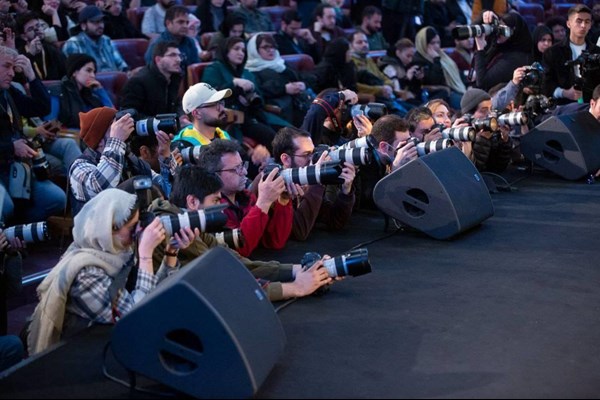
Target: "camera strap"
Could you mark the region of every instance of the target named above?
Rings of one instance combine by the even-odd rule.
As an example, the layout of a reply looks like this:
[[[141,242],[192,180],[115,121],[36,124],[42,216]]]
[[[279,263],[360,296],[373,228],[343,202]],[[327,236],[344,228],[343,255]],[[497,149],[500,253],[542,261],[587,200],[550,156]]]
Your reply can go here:
[[[331,105],[326,101],[320,98],[315,98],[313,101],[314,104],[318,104],[319,106],[325,110],[329,118],[331,119],[335,129],[337,132],[341,132],[343,130],[341,129],[342,125],[341,122],[337,116],[336,117],[335,111]]]

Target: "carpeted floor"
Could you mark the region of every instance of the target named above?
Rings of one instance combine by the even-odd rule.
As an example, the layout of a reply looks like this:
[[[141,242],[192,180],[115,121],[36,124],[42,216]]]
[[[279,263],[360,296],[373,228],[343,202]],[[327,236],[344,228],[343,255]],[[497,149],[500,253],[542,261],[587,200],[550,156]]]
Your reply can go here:
[[[416,232],[403,231],[368,245],[373,270],[370,274],[337,282],[325,296],[302,298],[279,310],[279,315],[288,338],[284,354],[257,394],[259,398],[598,398],[600,393],[600,185],[563,181],[541,173],[515,183],[518,191],[493,194],[495,215],[477,228],[448,241],[436,241]],[[318,231],[306,243],[291,242],[284,252],[261,252],[256,259],[274,258],[296,263],[307,250],[335,256],[360,243],[383,237],[383,219],[378,213],[356,213],[347,231],[335,234]],[[107,384],[105,393],[100,393],[96,384],[86,397],[111,397],[123,392]],[[31,376],[32,386],[41,377]],[[87,395],[80,384],[78,394]]]

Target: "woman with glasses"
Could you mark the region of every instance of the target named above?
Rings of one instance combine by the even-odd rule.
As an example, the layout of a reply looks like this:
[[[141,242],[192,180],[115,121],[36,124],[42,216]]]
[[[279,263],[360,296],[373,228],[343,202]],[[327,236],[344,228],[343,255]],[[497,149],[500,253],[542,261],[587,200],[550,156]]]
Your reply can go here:
[[[266,103],[276,105],[281,108],[281,117],[295,126],[300,126],[309,107],[315,96],[311,88],[307,86],[306,82],[314,81],[314,77],[307,74],[301,78],[298,73],[288,66],[280,55],[274,37],[270,34],[260,33],[253,36],[248,42],[248,60],[246,66],[256,77],[258,87],[262,93]]]
[[[263,98],[253,73],[245,68],[246,60],[246,47],[242,38],[232,37],[224,42],[216,57],[216,61],[207,67],[203,73],[202,80],[218,90],[228,89],[232,90],[233,95],[225,99],[226,108],[238,110],[244,112],[244,122],[233,126],[229,131],[233,136],[239,139],[243,136],[247,136],[270,149],[272,141],[275,135],[275,128],[289,126],[288,122],[277,116],[265,111]]]

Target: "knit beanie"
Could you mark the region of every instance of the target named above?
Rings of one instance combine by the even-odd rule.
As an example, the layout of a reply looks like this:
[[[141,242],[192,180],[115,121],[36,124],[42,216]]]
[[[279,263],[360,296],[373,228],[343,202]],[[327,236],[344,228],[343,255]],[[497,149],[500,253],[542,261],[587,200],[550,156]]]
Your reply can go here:
[[[480,89],[476,88],[469,88],[465,93],[462,98],[460,103],[461,109],[462,114],[465,114],[474,112],[479,104],[480,103],[487,100],[491,100],[491,96],[486,92]]]
[[[98,145],[111,125],[117,111],[115,109],[107,107],[101,107],[90,110],[88,113],[79,112],[80,124],[80,137],[88,147],[95,150]]]
[[[90,62],[94,63],[95,68],[96,66],[96,62],[94,58],[86,54],[75,53],[70,55],[69,55],[66,61],[66,76],[70,79],[74,73],[80,69],[85,65]]]

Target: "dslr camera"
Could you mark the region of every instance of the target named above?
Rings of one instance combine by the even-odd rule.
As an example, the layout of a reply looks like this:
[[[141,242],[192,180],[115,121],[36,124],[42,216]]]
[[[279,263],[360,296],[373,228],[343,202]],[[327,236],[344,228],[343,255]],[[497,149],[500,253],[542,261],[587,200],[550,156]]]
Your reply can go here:
[[[461,117],[465,120],[466,124],[467,123],[473,127],[477,131],[482,130],[488,132],[493,132],[497,131],[498,127],[498,123],[497,118],[493,116],[489,116],[484,118],[474,118],[472,114],[466,114]]]
[[[343,166],[341,160],[335,161],[325,162],[319,165],[310,165],[305,167],[291,168],[285,169],[280,165],[271,160],[268,162],[263,171],[265,178],[274,168],[279,168],[278,176],[281,176],[288,185],[294,184],[305,185],[313,185],[317,184],[328,185],[334,185],[341,184],[345,181],[338,176],[342,173]]]
[[[134,129],[134,134],[141,136],[156,136],[157,131],[161,130],[168,134],[176,134],[180,131],[179,119],[176,113],[155,115],[155,117],[141,118],[137,110],[131,108],[122,110],[116,113],[115,120],[119,119],[126,114],[129,113],[135,122]]]
[[[191,211],[175,215],[163,215],[159,217],[165,229],[167,237],[171,237],[177,232],[186,227],[193,229],[198,228],[201,232],[210,233],[222,230],[227,220],[227,216],[223,212],[228,206],[225,204],[209,207],[203,210]],[[133,185],[137,196],[137,200],[140,207],[140,224],[144,229],[153,221],[156,216],[153,212],[147,210],[151,200],[151,190],[152,182],[151,178],[144,176],[134,178]]]
[[[328,151],[328,155],[332,161],[341,161],[342,163],[347,162],[353,165],[369,165],[374,158],[372,149],[367,147],[361,147],[347,148],[343,146],[337,147],[330,147],[324,144],[320,144],[315,149],[312,158],[312,162],[316,163],[319,159],[324,151]]]
[[[411,141],[415,144],[417,151],[418,156],[421,157],[431,153],[443,150],[450,147],[454,146],[454,140],[446,138],[442,139],[421,142],[418,138],[412,137],[407,141],[407,143]]]
[[[471,25],[464,25],[455,27],[452,31],[452,36],[454,39],[461,40],[478,37],[487,36],[494,34],[499,36],[503,36],[507,38],[511,36],[512,32],[511,28],[505,25],[501,24],[497,18],[494,18],[491,24]]]
[[[368,117],[371,121],[375,121],[388,113],[385,104],[381,103],[372,102],[367,104],[356,104],[350,107],[350,114],[352,118],[353,118],[359,115],[364,115]]]
[[[541,85],[545,71],[541,63],[535,61],[532,65],[525,68],[524,75],[520,83],[520,87],[533,87],[537,88]]]
[[[348,276],[360,276],[371,272],[372,270],[368,255],[368,250],[365,248],[360,248],[338,256],[323,261],[323,266],[327,271],[328,275],[332,278]],[[319,254],[314,252],[309,252],[304,255],[301,261],[302,269],[306,270],[313,266],[318,261],[323,257]]]

